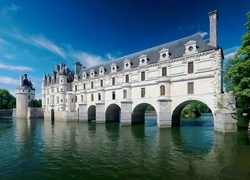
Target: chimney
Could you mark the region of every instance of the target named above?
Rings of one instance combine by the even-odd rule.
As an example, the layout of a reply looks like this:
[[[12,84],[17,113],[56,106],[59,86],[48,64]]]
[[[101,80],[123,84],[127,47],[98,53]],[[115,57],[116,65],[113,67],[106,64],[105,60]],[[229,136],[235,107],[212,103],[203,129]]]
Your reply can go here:
[[[19,85],[21,88],[23,85],[23,76],[20,76],[20,80]]]
[[[217,29],[218,13],[216,9],[215,11],[209,12],[208,17],[209,15],[210,25],[210,39],[209,44],[213,46],[217,47]]]
[[[81,71],[82,67],[82,64],[81,63],[77,61],[76,63],[75,61],[75,74],[77,74]]]

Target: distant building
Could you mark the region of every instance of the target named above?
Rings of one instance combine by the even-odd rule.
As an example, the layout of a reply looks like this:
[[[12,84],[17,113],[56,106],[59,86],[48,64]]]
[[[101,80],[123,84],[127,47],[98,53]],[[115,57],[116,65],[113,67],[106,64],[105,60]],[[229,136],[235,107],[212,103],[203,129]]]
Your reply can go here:
[[[32,82],[29,80],[28,79],[26,72],[23,76],[20,76],[20,80],[19,85],[16,90],[15,92],[16,94],[16,118],[25,119],[27,119],[28,111],[28,106],[30,101],[34,99],[35,99],[35,89],[33,86]]]
[[[42,100],[45,119],[54,119],[60,121],[89,121],[94,120],[98,123],[113,121],[118,120],[122,125],[137,123],[143,123],[145,111],[148,105],[152,105],[156,111],[158,127],[170,127],[180,124],[180,114],[182,109],[189,103],[195,101],[200,101],[208,105],[214,116],[222,91],[222,75],[221,75],[223,55],[222,49],[217,44],[217,11],[209,12],[210,26],[210,40],[204,40],[200,34],[196,34],[138,52],[97,65],[85,68],[80,62],[76,62],[74,70],[70,70],[64,63],[57,65],[50,75],[44,75],[42,82]],[[225,131],[227,124],[215,120],[215,129],[219,131]]]

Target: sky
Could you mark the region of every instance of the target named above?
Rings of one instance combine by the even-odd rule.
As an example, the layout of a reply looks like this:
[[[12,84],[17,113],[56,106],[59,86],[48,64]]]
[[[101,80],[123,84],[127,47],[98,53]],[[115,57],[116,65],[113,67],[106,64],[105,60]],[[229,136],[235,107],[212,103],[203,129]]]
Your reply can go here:
[[[61,63],[65,63],[67,67],[73,70],[74,62],[78,61],[87,67],[107,61],[175,40],[200,32],[204,39],[209,39],[209,24],[208,13],[214,10],[218,10],[219,21],[218,22],[218,45],[223,48],[225,61],[233,57],[241,45],[241,38],[246,32],[244,25],[247,21],[246,13],[250,11],[250,0],[135,0],[23,0],[0,0],[0,88],[6,89],[15,96],[15,90],[19,84],[19,77],[26,72],[36,89],[36,98],[41,98],[41,83],[44,73],[49,74],[55,69],[55,65]]]

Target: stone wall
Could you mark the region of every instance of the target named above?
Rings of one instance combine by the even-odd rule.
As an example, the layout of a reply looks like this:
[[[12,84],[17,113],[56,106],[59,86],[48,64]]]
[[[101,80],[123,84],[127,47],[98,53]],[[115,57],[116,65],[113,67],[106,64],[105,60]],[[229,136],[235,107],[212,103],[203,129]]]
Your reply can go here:
[[[27,117],[27,119],[34,118],[43,118],[44,117],[44,113],[42,108],[28,108]]]
[[[12,109],[0,109],[0,117],[11,117],[12,115]]]

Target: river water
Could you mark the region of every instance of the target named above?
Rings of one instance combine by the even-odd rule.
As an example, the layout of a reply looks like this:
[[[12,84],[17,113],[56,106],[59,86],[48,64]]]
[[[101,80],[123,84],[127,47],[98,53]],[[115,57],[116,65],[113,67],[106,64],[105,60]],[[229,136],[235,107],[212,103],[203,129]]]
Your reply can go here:
[[[223,134],[214,132],[212,116],[205,116],[195,119],[186,119],[181,121],[181,126],[169,129],[161,129],[157,128],[155,116],[147,116],[145,124],[128,126],[122,126],[118,123],[97,124],[93,123],[63,122],[57,122],[53,123],[40,119],[28,120],[0,119],[0,179],[69,179],[73,178],[82,179],[180,179],[250,179],[250,147],[247,130],[240,130],[236,133]]]

